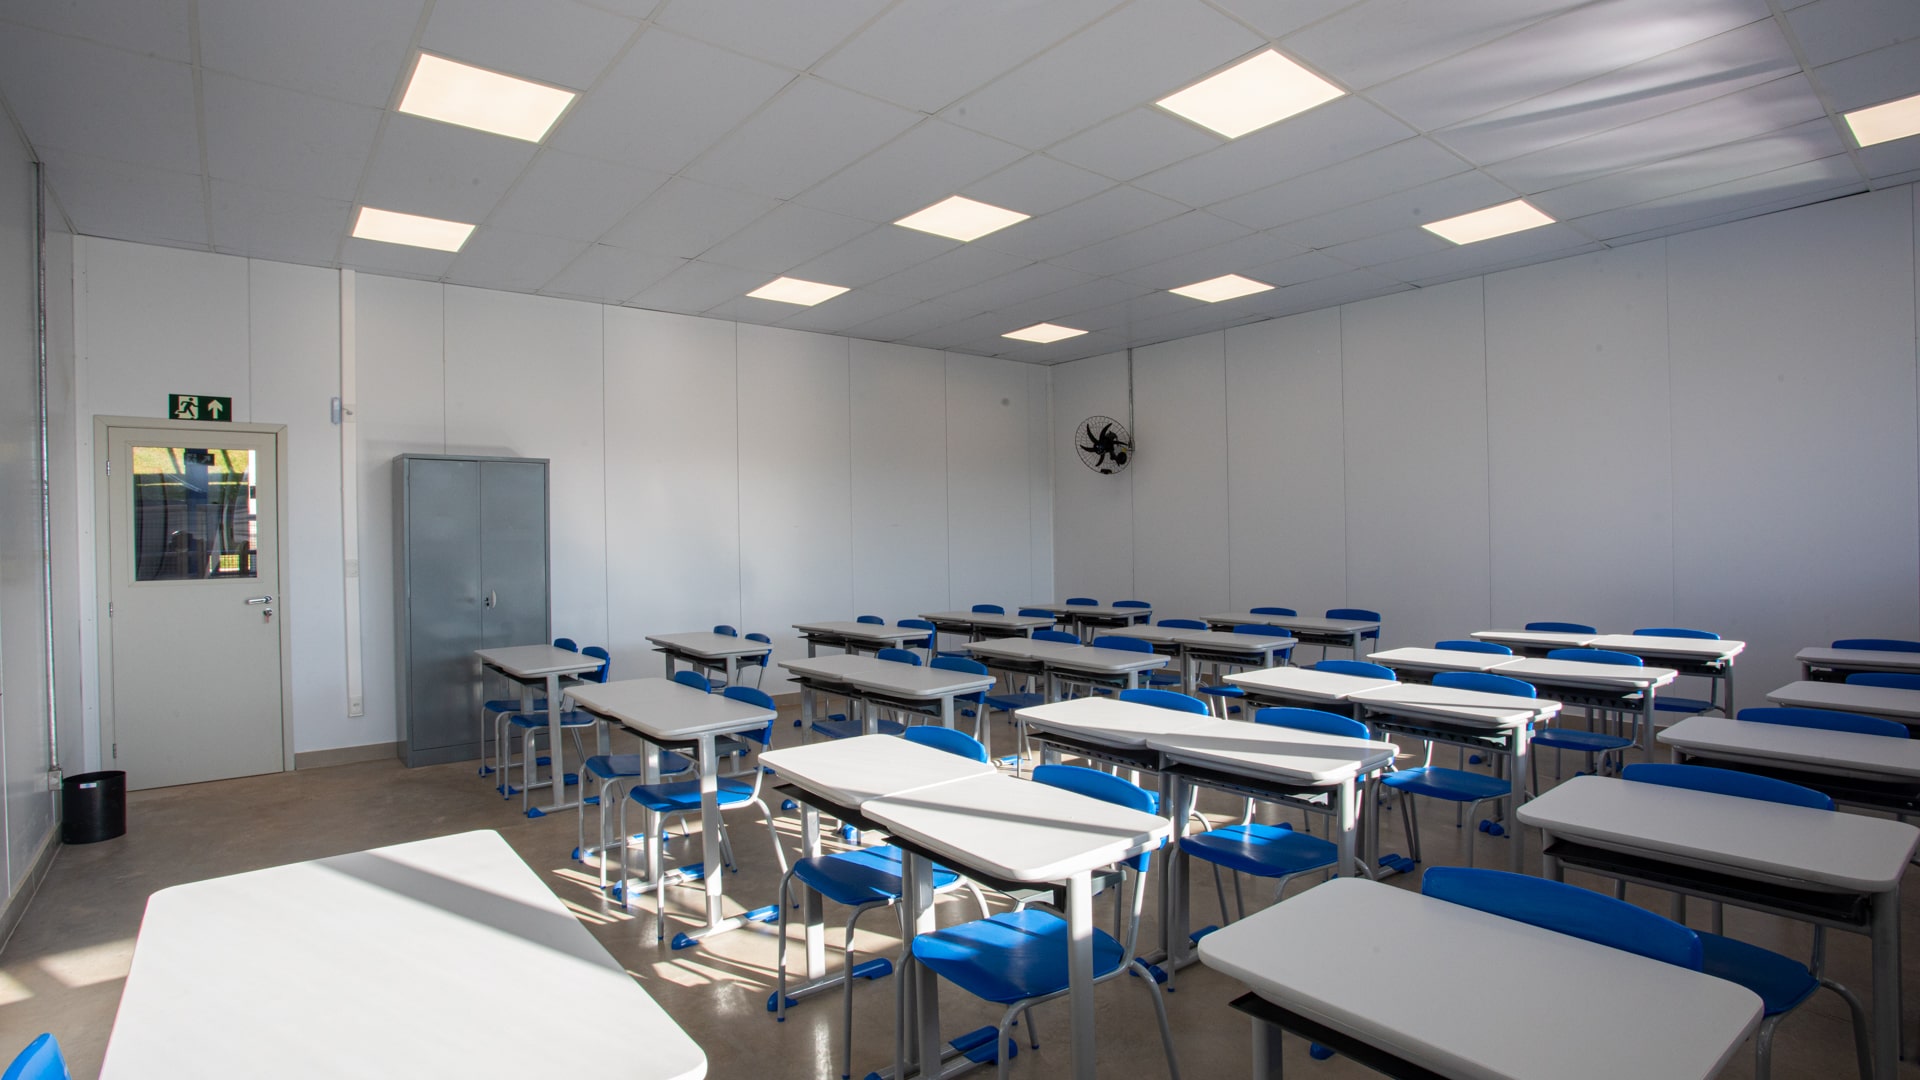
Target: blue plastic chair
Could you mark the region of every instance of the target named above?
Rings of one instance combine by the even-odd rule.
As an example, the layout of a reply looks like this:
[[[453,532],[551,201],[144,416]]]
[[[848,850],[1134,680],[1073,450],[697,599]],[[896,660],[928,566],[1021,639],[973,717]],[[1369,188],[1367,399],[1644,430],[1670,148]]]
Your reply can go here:
[[[1920,690],[1920,674],[1884,672],[1861,672],[1847,675],[1844,681],[1849,684],[1897,689]]]
[[[57,1041],[51,1033],[43,1033],[30,1042],[13,1060],[0,1076],[0,1080],[69,1080],[69,1074],[65,1060]]]
[[[1163,618],[1158,621],[1157,625],[1164,628],[1178,629],[1207,630],[1209,625],[1202,620],[1181,618]]]
[[[810,733],[836,740],[863,734],[863,724],[846,713],[837,713],[816,721],[811,726]],[[883,661],[903,663],[915,666],[922,666],[922,660],[917,654],[905,649],[888,647],[877,650],[876,658]],[[886,718],[876,718],[876,733],[898,735],[906,731],[906,725],[898,720]]]
[[[1141,639],[1114,635],[1100,635],[1088,642],[1091,647],[1117,650],[1153,655],[1156,651],[1151,643]],[[1104,685],[1099,678],[1083,676],[1070,678],[1064,676],[1059,680],[1063,686],[1085,686],[1091,691],[1102,694],[1109,694],[1120,688],[1119,681]],[[1149,677],[1148,685],[1152,685]]]
[[[1920,642],[1900,639],[1869,638],[1835,639],[1830,648],[1839,649],[1874,651],[1920,652]]]
[[[1019,616],[1026,618],[1053,618],[1056,614],[1048,609],[1032,608],[1023,608],[1018,609]]]
[[[522,711],[522,703],[518,697],[509,699],[495,699],[484,701],[479,712],[479,765],[476,773],[482,777],[494,775],[497,769],[489,763],[490,756],[497,756],[498,731],[502,715]],[[579,652],[579,647],[572,638],[558,637],[553,640],[553,646],[572,652]],[[540,697],[533,701],[532,708],[536,711],[544,711],[547,707],[546,698]],[[487,740],[490,728],[493,729],[496,749],[493,755],[489,754]],[[489,716],[494,720],[493,724],[488,724]]]
[[[1476,772],[1431,765],[1433,746],[1429,741],[1423,766],[1389,772],[1380,780],[1383,785],[1402,793],[1401,807],[1414,863],[1422,860],[1416,796],[1425,796],[1459,804],[1470,819],[1483,802],[1507,797],[1512,789],[1508,781]],[[1516,679],[1476,672],[1442,672],[1433,676],[1434,685],[1481,692],[1534,698],[1533,686]],[[1477,824],[1478,831],[1501,836],[1505,829],[1489,820]],[[1467,864],[1472,867],[1475,857],[1475,836],[1468,836]]]
[[[1206,703],[1195,697],[1177,692],[1150,688],[1121,689],[1117,697],[1121,701],[1204,716],[1211,715]]]
[[[937,629],[933,623],[924,619],[911,618],[898,620],[896,625],[902,628],[926,631],[926,637],[919,639],[912,639],[903,643],[906,648],[919,648],[927,650],[927,658],[931,659],[935,656],[937,641]]]
[[[1131,608],[1148,609],[1149,614],[1136,615],[1131,620],[1131,624],[1147,624],[1150,620],[1150,610],[1152,606],[1149,602],[1135,599],[1129,599],[1115,602],[1112,606],[1116,608]]]
[[[1280,616],[1287,617],[1297,617],[1298,613],[1295,609],[1277,606],[1260,606],[1249,609],[1251,614]]]
[[[1017,1017],[1026,1014],[1029,1036],[1037,1050],[1037,1037],[1030,1013],[1032,1007],[1069,992],[1067,965],[1069,929],[1068,921],[1050,912],[1030,908],[1001,914],[915,936],[910,947],[914,959],[964,991],[1005,1008],[996,1027],[994,1050],[1000,1080],[1006,1080],[1012,1048],[1006,1034]],[[1097,927],[1092,930],[1095,984],[1133,970],[1152,997],[1170,1071],[1177,1077],[1179,1072],[1165,1005],[1152,969],[1135,955],[1144,896],[1142,881],[1152,858],[1150,851],[1121,864],[1131,889],[1131,916],[1126,923],[1124,944]],[[1034,781],[1152,814],[1156,802],[1151,794],[1122,778],[1078,766],[1042,765],[1034,770]]]
[[[1725,716],[1729,707],[1719,701],[1720,681],[1710,682],[1709,697],[1704,699],[1682,696],[1663,692],[1656,697],[1655,711],[1696,715],[1708,712],[1719,712]],[[1714,632],[1691,628],[1675,627],[1644,627],[1631,631],[1632,635],[1683,638],[1702,640],[1720,640],[1720,635]]]
[[[856,622],[864,624],[885,626],[885,619],[876,615],[860,615],[856,617]]]
[[[730,637],[738,637],[739,633],[735,627],[725,624],[719,624],[712,627],[712,632],[718,635]]]
[[[1911,737],[1910,729],[1904,724],[1889,719],[1839,711],[1793,707],[1751,707],[1739,711],[1737,719],[1743,722],[1763,723],[1905,739]]]
[[[1593,626],[1579,623],[1558,621],[1537,621],[1525,623],[1524,629],[1528,631],[1562,633],[1585,634],[1598,634],[1597,628]]]
[[[1625,751],[1637,745],[1635,739],[1609,732],[1593,730],[1583,730],[1550,724],[1534,729],[1530,739],[1532,747],[1545,747],[1555,750],[1555,783],[1561,779],[1559,751],[1569,751],[1584,754],[1584,767],[1581,774],[1598,774],[1603,767],[1614,773],[1623,764]],[[1640,660],[1630,654],[1588,649],[1567,649],[1550,651],[1549,658],[1639,666]],[[1536,794],[1540,791],[1537,755],[1530,755],[1531,787]],[[1534,696],[1530,684],[1528,696]]]
[[[537,811],[529,812],[527,784],[534,770],[544,763],[550,766],[556,748],[548,746],[548,757],[536,757],[536,743],[547,735],[549,728],[546,710],[530,713],[513,712],[497,714],[495,737],[498,769],[502,783],[498,786],[504,800],[516,792],[511,783],[510,772],[515,766],[522,769],[523,783],[518,792],[522,795],[522,811],[530,816],[543,816]],[[585,755],[579,736],[580,730],[593,727],[598,721],[590,714],[563,705],[559,719],[561,727],[574,742],[577,755],[584,759]],[[608,679],[610,660],[608,650],[600,646],[589,646],[579,651],[584,655],[602,661],[597,669],[575,676],[576,681],[603,683]],[[517,759],[512,755],[511,742],[515,730],[521,735],[521,754]],[[552,780],[557,784],[572,783],[572,778],[559,775],[557,771]]]
[[[903,663],[913,666],[921,666],[922,660],[918,655],[905,648],[884,648],[877,651],[876,658],[883,661]]]
[[[764,681],[764,673],[769,664],[771,656],[771,649],[769,652],[759,656],[755,662],[756,670],[755,677],[757,690]],[[745,635],[746,639],[771,646],[773,640],[765,633],[751,632]]]
[[[1068,606],[1098,606],[1098,600],[1086,597],[1071,597],[1064,601],[1064,604]]]
[[[1006,609],[1001,605],[986,603],[972,605],[970,609],[973,613],[1004,614]],[[1049,615],[1052,613],[1045,613]]]
[[[956,710],[960,717],[973,718],[975,732],[971,740],[986,745],[990,745],[991,733],[986,724],[988,708],[985,703],[988,695],[987,690],[956,696]],[[983,663],[969,658],[942,655],[934,658],[929,665],[933,668],[956,671],[986,677],[992,677]],[[910,736],[916,728],[909,728],[906,733]],[[984,757],[980,760],[990,760]]]
[[[1763,1000],[1763,1020],[1756,1038],[1756,1079],[1766,1080],[1770,1073],[1771,1041],[1778,1022],[1823,986],[1841,996],[1851,1012],[1860,1073],[1863,1080],[1872,1074],[1868,1019],[1859,1000],[1847,987],[1823,976],[1825,928],[1814,922],[1811,966],[1766,949],[1714,933],[1697,931],[1703,948],[1701,971],[1749,988]],[[1721,795],[1833,811],[1833,799],[1817,791],[1774,778],[1703,766],[1650,763],[1628,765],[1621,774],[1626,781],[1712,792]],[[1715,903],[1714,922],[1719,925],[1719,905]]]
[[[1550,650],[1546,659],[1562,661],[1613,665],[1628,667],[1643,667],[1645,662],[1639,657],[1632,654],[1611,650],[1588,648],[1565,648]],[[1643,715],[1637,710],[1625,710],[1620,714],[1629,719],[1631,729],[1626,733],[1627,745],[1638,745],[1641,735],[1639,728]],[[1570,729],[1561,729],[1561,735],[1566,735]],[[1592,710],[1588,710],[1591,728]]]
[[[1512,655],[1512,648],[1495,642],[1482,641],[1474,639],[1449,639],[1435,642],[1435,648],[1442,650],[1479,653],[1493,655]]]
[[[1420,887],[1423,895],[1689,969],[1701,970],[1704,951],[1699,935],[1683,925],[1629,903],[1554,880],[1496,870],[1433,866],[1424,873]]]
[[[1327,610],[1324,617],[1330,619],[1381,622],[1382,617],[1379,612],[1367,609],[1353,608],[1333,608]],[[1363,632],[1360,636],[1360,641],[1373,640],[1377,644],[1380,638],[1381,628]],[[1322,659],[1326,659],[1326,649],[1322,648]],[[1354,655],[1357,657],[1357,648]]]
[[[1388,667],[1370,662],[1353,660],[1323,660],[1312,665],[1312,670],[1364,678],[1397,681],[1397,674]]]
[[[1240,711],[1240,707],[1229,702],[1244,698],[1244,691],[1230,683],[1216,682],[1195,687],[1195,692],[1210,702],[1220,715],[1224,718]],[[1231,632],[1260,635],[1286,634],[1284,629],[1263,624],[1240,624],[1233,627]],[[1290,609],[1264,607],[1251,609],[1253,614],[1289,615],[1294,614]],[[1275,662],[1282,665],[1290,662],[1293,648],[1289,647],[1275,653]],[[1214,669],[1214,677],[1218,679],[1218,665]]]
[[[1054,642],[1073,645],[1081,645],[1081,640],[1077,635],[1070,632],[1053,629],[1042,629],[1034,631],[1031,636],[1032,640]]]

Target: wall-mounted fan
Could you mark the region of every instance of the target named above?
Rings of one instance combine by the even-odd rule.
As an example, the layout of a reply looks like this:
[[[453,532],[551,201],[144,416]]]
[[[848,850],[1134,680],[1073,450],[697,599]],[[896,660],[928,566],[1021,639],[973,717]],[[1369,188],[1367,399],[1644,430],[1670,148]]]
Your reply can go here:
[[[1079,457],[1088,468],[1102,474],[1113,474],[1125,469],[1132,460],[1133,448],[1131,437],[1125,426],[1118,421],[1106,416],[1092,416],[1081,422],[1075,433],[1074,441]]]

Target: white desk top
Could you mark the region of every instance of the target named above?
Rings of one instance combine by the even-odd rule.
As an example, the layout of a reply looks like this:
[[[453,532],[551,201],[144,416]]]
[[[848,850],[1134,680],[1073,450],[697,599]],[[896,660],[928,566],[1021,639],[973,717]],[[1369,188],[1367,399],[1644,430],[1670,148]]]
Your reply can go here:
[[[862,810],[891,833],[957,863],[1009,881],[1033,883],[1057,882],[1075,873],[1100,868],[1156,847],[1172,832],[1167,819],[1112,804],[1069,791],[997,774],[973,777],[867,803]]]
[[[777,661],[778,665],[794,675],[828,681],[844,682],[849,674],[891,663],[871,655],[842,653],[823,656]]]
[[[1452,671],[1489,672],[1515,661],[1517,657],[1509,655],[1417,647],[1402,647],[1369,654],[1367,659],[1372,662],[1396,668],[1424,671]]]
[[[1147,625],[1142,624],[1110,629],[1102,632],[1107,636],[1117,636],[1133,638],[1148,641],[1157,645],[1176,646],[1180,634],[1190,632],[1177,628]]]
[[[1805,681],[1795,681],[1768,693],[1768,699],[1781,705],[1838,710],[1904,720],[1920,720],[1920,691],[1855,684]]]
[[[1394,684],[1387,681],[1293,667],[1278,667],[1230,674],[1225,680],[1256,696],[1262,689],[1277,692],[1290,699],[1325,701],[1329,702],[1342,701],[1352,694]]]
[[[1648,666],[1637,667],[1580,661],[1566,661],[1537,658],[1521,658],[1499,668],[1496,673],[1539,684],[1566,686],[1588,686],[1625,691],[1643,690],[1671,684],[1679,673],[1672,669]]]
[[[1720,661],[1731,660],[1743,652],[1746,646],[1744,641],[1725,639],[1706,639],[1626,634],[1609,634],[1593,638],[1588,647],[1628,653],[1646,658],[1657,657],[1669,657],[1697,661]]]
[[[1762,1002],[1750,990],[1691,970],[1384,884],[1344,877],[1317,885],[1201,939],[1198,949],[1201,962],[1245,983],[1261,997],[1441,1074],[1473,1080],[1614,1080],[1630,1076],[1701,1080],[1717,1075],[1759,1023]],[[1395,958],[1391,979],[1368,958]]]
[[[853,639],[875,643],[891,643],[896,645],[907,640],[925,638],[930,631],[922,629],[847,621],[824,621],[818,622],[792,624],[794,629],[806,634]]]
[[[1503,644],[1542,648],[1570,648],[1585,647],[1599,635],[1583,633],[1517,630],[1488,630],[1471,633],[1471,638]]]
[[[1817,666],[1831,666],[1855,670],[1920,672],[1920,653],[1897,651],[1838,649],[1827,647],[1808,647],[1796,653],[1796,661]]]
[[[1511,695],[1493,694],[1424,684],[1390,683],[1379,689],[1360,692],[1349,696],[1367,708],[1393,715],[1431,719],[1503,730],[1520,727],[1537,720],[1546,720],[1557,714],[1561,707],[1559,702]]]
[[[782,778],[839,804],[858,808],[875,799],[908,792],[996,771],[992,765],[921,745],[890,735],[864,735],[762,752],[761,763]]]
[[[1791,766],[1805,771],[1892,781],[1920,781],[1920,740],[1750,722],[1705,715],[1690,717],[1657,734],[1658,740],[1688,753],[1753,763]]]
[[[689,632],[663,635],[649,635],[646,640],[664,650],[705,659],[715,659],[763,655],[772,651],[769,644],[748,639],[709,632]]]
[[[1093,696],[1050,703],[1018,710],[1015,715],[1035,729],[1073,735],[1093,742],[1116,747],[1144,748],[1150,736],[1189,729],[1208,722],[1210,718],[1142,704],[1121,701],[1110,697]]]
[[[1188,629],[1176,631],[1178,644],[1186,648],[1207,650],[1217,652],[1272,652],[1291,647],[1297,644],[1296,640],[1283,632],[1268,634],[1242,633],[1226,631],[1201,631]]]
[[[483,662],[514,676],[525,678],[541,677],[552,674],[575,674],[597,670],[604,661],[577,652],[548,645],[531,645],[476,650],[476,654]]]
[[[1148,738],[1147,745],[1173,761],[1206,766],[1220,771],[1268,777],[1285,781],[1332,785],[1365,771],[1387,766],[1398,753],[1395,744],[1245,722],[1196,718],[1197,724]]]
[[[1047,610],[1063,616],[1080,616],[1107,619],[1151,617],[1152,607],[1117,607],[1109,605],[1099,605],[1095,606],[1042,603],[1020,605],[1037,610]]]
[[[1082,647],[1059,642],[1034,640],[1030,638],[1003,638],[968,643],[967,648],[972,656],[1015,661],[1041,662],[1051,657]]]
[[[1294,631],[1347,634],[1380,629],[1380,623],[1376,621],[1343,620],[1301,615],[1295,616],[1260,614],[1249,612],[1232,612],[1202,616],[1209,623],[1229,622],[1239,625],[1263,625],[1280,627]]]
[[[963,611],[958,610],[922,614],[921,618],[934,622],[963,623],[979,627],[989,627],[1005,629],[1026,629],[1050,627],[1054,621],[1051,617],[1024,616],[1013,613],[1002,613]]]
[[[1048,667],[1086,674],[1119,674],[1165,667],[1170,661],[1168,657],[1160,654],[1136,652],[1123,649],[1097,648],[1090,646],[1063,646],[1060,651],[1043,656]]]
[[[567,694],[583,709],[619,723],[652,741],[688,739],[703,735],[735,733],[754,730],[773,720],[777,713],[718,694],[710,694],[658,677],[588,684],[570,688]]]
[[[1600,847],[1643,854],[1694,866],[1751,876],[1790,880],[1811,888],[1832,891],[1879,893],[1895,889],[1920,836],[1920,829],[1895,821],[1597,776],[1580,775],[1521,805],[1516,815],[1525,824]]]
[[[708,1070],[704,1054],[495,832],[481,830],[167,888],[149,898],[102,1074],[115,1078],[333,1077],[380,1075],[461,1078],[483,1075],[547,1075],[554,1069],[553,1044],[541,1038],[503,1038],[500,1016],[508,994],[515,1023],[528,1031],[573,1030],[617,1031],[647,1050],[627,1063],[626,1073],[662,1080],[698,1080]],[[566,995],[522,992],[559,983]]]
[[[880,664],[850,672],[844,680],[858,690],[903,698],[934,699],[989,689],[996,683],[994,677],[947,669],[882,661]]]

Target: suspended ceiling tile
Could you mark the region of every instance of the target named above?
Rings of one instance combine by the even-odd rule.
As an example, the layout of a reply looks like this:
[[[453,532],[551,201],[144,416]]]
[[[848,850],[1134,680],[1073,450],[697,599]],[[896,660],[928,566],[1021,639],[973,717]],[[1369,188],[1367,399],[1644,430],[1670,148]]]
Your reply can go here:
[[[928,117],[898,137],[795,199],[805,205],[877,222],[892,222],[954,194],[961,188],[1024,157],[1026,153],[1013,145]]]
[[[231,183],[216,178],[210,185],[213,249],[220,252],[313,266],[333,266],[343,237],[348,233],[351,203]]]
[[[1070,317],[1076,326],[1084,329],[1111,331],[1123,337],[1131,336],[1133,326],[1169,315],[1190,312],[1206,306],[1203,302],[1180,296],[1161,290],[1156,290],[1117,303],[1098,308],[1074,312]]]
[[[422,0],[235,0],[198,0],[201,59],[205,68],[358,104],[384,107],[396,101],[401,80],[412,67],[410,45],[424,6]]]
[[[135,4],[104,0],[71,0],[54,4],[43,0],[0,0],[0,20],[141,54],[184,62],[192,61],[188,0],[156,0]]]
[[[1287,37],[1279,48],[1349,89],[1364,89],[1522,29],[1543,18],[1578,6],[1576,0],[1452,0],[1444,4],[1425,0],[1368,0]]]
[[[1529,262],[1539,262],[1599,246],[1595,241],[1567,224],[1553,224],[1468,245],[1449,245],[1444,249],[1372,266],[1374,273],[1423,286]]]
[[[983,337],[1004,332],[1004,321],[994,314],[990,313],[965,319],[900,339],[901,344],[932,349],[948,349],[968,344]]]
[[[821,256],[876,227],[868,222],[789,203],[777,208],[708,250],[703,257],[717,263],[765,272],[770,275],[785,274],[792,268]],[[847,282],[829,282],[840,286]]]
[[[213,178],[350,203],[372,151],[381,116],[380,110],[239,79],[210,71],[201,78],[206,121],[207,167]]]
[[[1354,270],[1353,266],[1320,252],[1308,251],[1267,265],[1255,267],[1249,276],[1282,289],[1307,282],[1345,275]]]
[[[1411,285],[1364,270],[1356,270],[1346,274],[1324,278],[1264,294],[1261,306],[1268,316],[1273,318],[1355,302],[1413,289]]]
[[[1237,306],[1238,301],[1228,301],[1213,306],[1168,315],[1134,324],[1129,340],[1142,345],[1163,342],[1221,330],[1233,326],[1268,319],[1264,313]]]
[[[564,151],[673,174],[762,106],[795,76],[786,70],[713,47],[657,27],[643,34],[595,87],[564,116],[546,143]]]
[[[1599,239],[1614,242],[1641,233],[1699,219],[1758,207],[1790,204],[1814,192],[1823,192],[1852,181],[1862,191],[1865,187],[1851,161],[1842,155],[1657,200],[1637,206],[1609,211],[1573,220],[1570,224]]]
[[[1026,221],[973,242],[973,246],[985,246],[1024,256],[1030,260],[1048,259],[1183,213],[1187,207],[1134,187],[1117,186],[1074,205]]]
[[[1643,203],[1844,153],[1846,149],[1831,119],[1823,117],[1778,132],[1631,169],[1530,196],[1530,203],[1556,219],[1564,220]]]
[[[510,230],[548,235],[570,240],[591,241],[598,239],[670,179],[664,174],[548,150],[541,150],[487,222]]]
[[[45,166],[47,182],[78,233],[147,243],[205,248],[208,242],[208,220],[199,176],[160,170],[43,147],[38,154]]]
[[[1814,69],[1814,79],[1837,111],[1848,111],[1920,93],[1920,40],[1912,40],[1880,49]]]
[[[1114,335],[1095,332],[1048,344],[1022,342],[997,335],[985,336],[969,344],[956,347],[952,350],[974,355],[989,356],[1046,366],[1117,351],[1126,347],[1126,341]]]
[[[413,247],[354,238],[348,236],[342,245],[340,260],[343,267],[369,272],[439,281],[455,259],[455,254]]]
[[[911,298],[889,296],[864,289],[856,289],[827,303],[804,309],[780,323],[783,327],[822,333],[844,333],[852,328],[915,305],[921,302]]]
[[[963,4],[948,0],[907,0],[894,6],[816,67],[816,73],[837,83],[922,112],[933,113],[1119,6],[1120,0],[980,0]]]
[[[446,280],[452,283],[529,294],[538,291],[584,252],[590,245],[583,242],[483,226],[471,236],[448,270]]]
[[[0,34],[0,91],[35,149],[53,148],[160,170],[198,173],[200,160],[191,69],[186,64],[129,53],[32,29],[8,28]]]
[[[660,256],[595,243],[540,288],[541,293],[620,305],[682,266],[686,260],[668,256]]]
[[[764,285],[772,275],[701,261],[690,261],[634,296],[629,302],[633,306],[654,310],[699,314]]]
[[[694,258],[780,205],[778,201],[767,197],[704,184],[682,178],[671,179],[605,235],[602,242],[645,251],[656,255]]]
[[[951,303],[973,310],[992,311],[1034,298],[1047,296],[1094,280],[1092,276],[1052,263],[1041,262],[1032,264],[948,294],[946,298]]]
[[[1231,273],[1238,273],[1261,280],[1249,271],[1303,253],[1306,249],[1277,233],[1255,233],[1189,253],[1159,260],[1117,275],[1127,281],[1159,289],[1179,287]]]
[[[1247,22],[1263,35],[1276,39],[1286,36],[1346,9],[1356,6],[1362,0],[1213,0],[1215,6]]]
[[[1524,194],[1555,188],[1709,147],[1778,131],[1825,115],[1825,110],[1804,76],[1796,75],[1697,105],[1505,162],[1483,167],[1486,172]]]
[[[998,313],[1008,318],[1008,329],[1016,329],[1042,321],[1061,322],[1071,325],[1075,314],[1128,302],[1151,294],[1153,290],[1114,278],[1097,278],[1084,284],[998,309]]]
[[[1801,47],[1810,66],[1820,66],[1920,37],[1920,5],[1906,0],[1817,0],[1786,13],[1785,18]]]
[[[1126,181],[1220,146],[1220,137],[1154,106],[1132,109],[1113,119],[1057,143],[1048,150],[1049,155],[1119,181]]]
[[[1129,109],[1152,102],[1267,44],[1264,39],[1197,0],[1159,0],[1129,5],[942,111],[942,118],[1032,149],[1040,149]]]
[[[1090,274],[1111,275],[1138,268],[1168,257],[1210,248],[1250,235],[1250,230],[1204,211],[1195,210],[1118,237],[1098,243],[1058,257],[1055,262]]]
[[[1365,100],[1351,96],[1338,99],[1139,179],[1136,185],[1194,207],[1202,207],[1351,159],[1356,156],[1408,139],[1416,132]]]
[[[766,3],[755,0],[701,0],[666,5],[657,22],[687,35],[797,71],[807,69],[887,6],[886,0],[838,0],[831,4]]]
[[[1900,140],[1879,144],[1859,150],[1858,154],[1862,167],[1877,186],[1884,186],[1886,180],[1920,167],[1920,137],[1910,137]]]
[[[1625,246],[1661,237],[1675,235],[1835,199],[1850,197],[1867,190],[1864,184],[1854,181],[1824,187],[1816,185],[1794,187],[1791,194],[1783,198],[1757,203],[1729,201],[1726,205],[1731,208],[1708,216],[1670,220],[1649,229],[1610,240],[1607,247]]]
[[[1465,277],[1483,275],[1604,250],[1606,246],[1596,242],[1589,242],[1573,247],[1503,260],[1489,258],[1470,260],[1471,264],[1446,265],[1440,263],[1432,276],[1416,277],[1418,260],[1409,260],[1406,266],[1389,266],[1383,270],[1393,276],[1407,276],[1416,287],[1424,288],[1459,280]]]
[[[1606,3],[1581,6],[1410,73],[1368,91],[1372,99],[1421,130],[1430,130],[1474,118],[1771,17],[1765,0],[1724,0],[1679,5],[1670,0],[1612,0]]]
[[[1037,217],[1065,207],[1113,187],[1112,181],[1042,154],[1030,154],[1015,163],[984,179],[962,187],[959,193],[975,199],[1029,214]]]
[[[1278,234],[1310,248],[1325,248],[1394,231],[1412,229],[1423,224],[1510,201],[1515,196],[1509,189],[1479,172],[1469,172],[1435,181],[1407,191],[1400,192],[1276,228]],[[1422,234],[1439,240],[1421,229]]]
[[[1341,244],[1331,245],[1322,249],[1323,253],[1348,265],[1372,269],[1407,258],[1450,250],[1454,245],[1423,229],[1403,228]]]
[[[521,0],[436,0],[421,40],[422,49],[462,62],[575,90],[588,88],[640,28],[640,22],[569,0],[546,0],[534,5]]]
[[[967,317],[972,313],[953,305],[939,301],[923,301],[850,328],[847,332],[852,337],[880,341],[897,341]]]
[[[1776,22],[1766,21],[1749,25],[1711,39],[1432,133],[1433,138],[1478,164],[1508,160],[1674,111],[1800,72],[1799,65]]]
[[[363,204],[389,210],[472,223],[483,221],[533,157],[536,147],[525,142],[405,115],[392,115],[386,123],[361,189]]]
[[[1208,207],[1211,212],[1253,228],[1265,229],[1309,217],[1462,173],[1471,168],[1456,155],[1427,139],[1415,137]]]
[[[958,242],[903,227],[887,225],[872,228],[837,248],[794,268],[793,277],[859,288],[884,279],[956,248]]]
[[[983,247],[975,242],[954,249],[873,283],[871,288],[882,293],[930,300],[1019,269],[1032,260]]]
[[[794,197],[874,150],[912,125],[918,117],[905,109],[831,85],[821,79],[803,76],[780,93],[768,106],[700,156],[684,173],[688,177],[786,199]]]

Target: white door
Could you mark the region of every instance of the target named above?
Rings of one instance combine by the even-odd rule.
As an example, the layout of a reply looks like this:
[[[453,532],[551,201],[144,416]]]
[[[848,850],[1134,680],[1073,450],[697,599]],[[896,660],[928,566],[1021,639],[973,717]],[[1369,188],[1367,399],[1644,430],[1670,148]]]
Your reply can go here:
[[[108,427],[108,622],[111,723],[110,767],[126,770],[129,788],[149,788],[280,771],[284,766],[279,558],[276,436],[197,425],[175,429]]]

